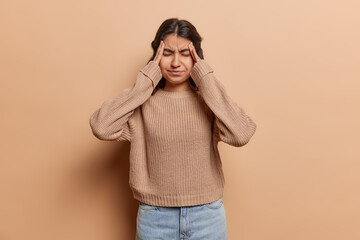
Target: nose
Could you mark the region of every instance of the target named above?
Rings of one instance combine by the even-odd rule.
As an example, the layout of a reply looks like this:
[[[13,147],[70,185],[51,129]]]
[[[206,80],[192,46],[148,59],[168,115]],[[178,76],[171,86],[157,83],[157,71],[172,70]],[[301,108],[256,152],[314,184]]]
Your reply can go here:
[[[176,53],[172,56],[174,56],[171,62],[171,66],[174,68],[176,68],[180,66],[179,59],[178,58],[178,54]]]

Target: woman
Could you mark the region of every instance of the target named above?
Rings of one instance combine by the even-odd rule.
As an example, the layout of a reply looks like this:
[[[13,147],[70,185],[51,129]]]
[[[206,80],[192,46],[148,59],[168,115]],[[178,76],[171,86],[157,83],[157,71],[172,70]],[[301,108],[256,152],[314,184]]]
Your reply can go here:
[[[184,239],[207,239],[222,240],[228,238],[225,211],[222,198],[225,181],[217,145],[219,141],[238,147],[246,145],[255,132],[256,124],[226,93],[224,87],[215,77],[212,69],[204,59],[201,47],[201,38],[195,27],[189,21],[172,18],[164,21],[159,28],[152,44],[154,54],[145,67],[139,70],[136,81],[132,86],[123,90],[117,98],[105,101],[102,106],[90,116],[90,124],[94,135],[101,140],[126,140],[131,142],[129,183],[135,199],[140,200],[137,218],[137,239],[162,239],[167,240]]]

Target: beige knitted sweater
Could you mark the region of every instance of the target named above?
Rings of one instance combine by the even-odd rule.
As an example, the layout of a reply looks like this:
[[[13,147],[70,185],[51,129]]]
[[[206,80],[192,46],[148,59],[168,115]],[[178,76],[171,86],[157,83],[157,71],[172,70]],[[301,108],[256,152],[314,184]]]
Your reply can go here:
[[[162,77],[160,67],[155,61],[151,61],[139,71],[135,83],[130,87],[123,90],[118,97],[104,102],[99,109],[92,114],[89,121],[93,134],[101,140],[126,140],[131,142],[129,183],[135,199],[151,205],[164,206],[190,206],[204,204],[214,201],[222,197],[225,181],[222,168],[222,164],[217,147],[218,141],[222,141],[233,146],[240,147],[248,143],[256,129],[256,124],[227,94],[223,86],[215,77],[212,69],[204,59],[195,63],[190,75],[198,88],[180,92],[166,91],[160,88],[155,88]]]

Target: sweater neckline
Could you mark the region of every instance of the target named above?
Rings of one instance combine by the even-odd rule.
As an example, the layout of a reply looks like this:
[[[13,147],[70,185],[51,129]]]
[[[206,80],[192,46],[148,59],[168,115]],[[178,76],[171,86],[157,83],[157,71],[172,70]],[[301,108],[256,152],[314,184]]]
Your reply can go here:
[[[194,90],[190,89],[191,90],[181,91],[168,91],[161,89],[163,88],[158,88],[157,93],[159,96],[170,97],[176,98],[187,97],[194,95]]]

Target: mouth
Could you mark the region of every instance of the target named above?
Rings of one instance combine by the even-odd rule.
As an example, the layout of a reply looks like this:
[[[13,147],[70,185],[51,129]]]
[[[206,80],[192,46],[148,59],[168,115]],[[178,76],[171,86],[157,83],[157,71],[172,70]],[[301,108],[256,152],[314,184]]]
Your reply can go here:
[[[184,72],[182,71],[169,71],[171,75],[175,76],[179,76]]]

